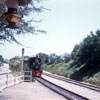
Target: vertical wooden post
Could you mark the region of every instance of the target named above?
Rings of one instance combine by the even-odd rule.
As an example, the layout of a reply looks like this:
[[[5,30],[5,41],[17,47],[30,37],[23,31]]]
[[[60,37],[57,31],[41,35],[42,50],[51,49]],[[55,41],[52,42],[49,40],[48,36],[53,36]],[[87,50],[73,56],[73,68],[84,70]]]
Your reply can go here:
[[[8,72],[6,75],[6,87],[8,87]]]
[[[14,85],[16,85],[16,74],[14,80]]]
[[[30,71],[30,75],[31,73],[30,77],[30,81],[31,83],[33,79],[32,78],[32,71]]]

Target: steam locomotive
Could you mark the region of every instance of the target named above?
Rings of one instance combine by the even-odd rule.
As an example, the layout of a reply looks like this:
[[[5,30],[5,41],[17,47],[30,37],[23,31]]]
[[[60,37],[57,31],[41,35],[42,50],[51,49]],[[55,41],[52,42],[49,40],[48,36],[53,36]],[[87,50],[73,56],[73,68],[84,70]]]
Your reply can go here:
[[[28,65],[29,67],[32,71],[32,76],[35,77],[41,77],[42,72],[41,65],[41,60],[37,55],[36,57],[32,57],[28,59]]]

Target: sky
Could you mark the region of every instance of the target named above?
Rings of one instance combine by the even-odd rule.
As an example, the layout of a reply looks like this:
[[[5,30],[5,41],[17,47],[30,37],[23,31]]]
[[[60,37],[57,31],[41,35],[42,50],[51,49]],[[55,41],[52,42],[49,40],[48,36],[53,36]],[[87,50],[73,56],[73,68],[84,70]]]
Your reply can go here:
[[[4,58],[8,58],[9,59],[15,56],[21,56],[21,51],[23,47],[25,50],[24,55],[27,56],[31,56],[41,52],[42,53],[51,54],[49,53],[54,53],[58,55],[61,55],[65,53],[71,53],[75,45],[75,44],[79,44],[86,36],[90,34],[90,31],[92,31],[95,33],[97,29],[100,29],[100,0],[45,0],[47,1],[43,3],[45,7],[51,9],[50,11],[45,11],[37,16],[37,18],[43,20],[41,23],[32,23],[36,26],[41,29],[43,29],[47,31],[47,34],[29,35],[17,37],[18,40],[27,47],[25,47],[18,45],[14,43],[10,44],[10,43],[5,42],[5,44],[0,46],[0,56],[1,54]],[[30,48],[27,48],[28,47]]]

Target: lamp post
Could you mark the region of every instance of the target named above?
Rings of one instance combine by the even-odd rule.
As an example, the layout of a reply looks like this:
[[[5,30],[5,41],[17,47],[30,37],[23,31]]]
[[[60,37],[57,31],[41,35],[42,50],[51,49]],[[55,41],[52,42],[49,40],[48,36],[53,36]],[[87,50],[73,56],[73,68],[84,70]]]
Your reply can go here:
[[[22,65],[21,72],[23,72],[23,71],[24,67],[23,69],[24,65],[23,67],[24,63],[24,48],[22,48]]]

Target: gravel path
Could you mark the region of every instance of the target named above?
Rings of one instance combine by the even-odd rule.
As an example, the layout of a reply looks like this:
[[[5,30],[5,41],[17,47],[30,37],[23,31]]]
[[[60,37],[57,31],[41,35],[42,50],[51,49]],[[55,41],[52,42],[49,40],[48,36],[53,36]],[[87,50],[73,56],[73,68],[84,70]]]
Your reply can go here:
[[[62,87],[68,90],[83,96],[84,97],[89,98],[91,100],[100,100],[100,92],[94,91],[80,86],[69,83],[59,80],[53,78],[43,75],[42,76],[42,77],[56,84],[57,85]]]

